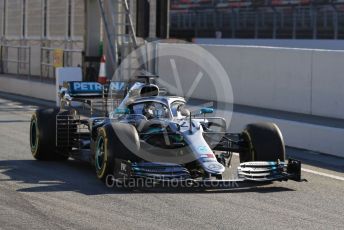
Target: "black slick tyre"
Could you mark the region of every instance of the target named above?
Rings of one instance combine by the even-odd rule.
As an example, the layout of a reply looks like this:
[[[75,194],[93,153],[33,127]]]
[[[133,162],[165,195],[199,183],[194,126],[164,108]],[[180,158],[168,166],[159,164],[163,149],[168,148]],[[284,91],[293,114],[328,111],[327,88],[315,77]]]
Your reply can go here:
[[[255,161],[285,161],[285,146],[283,138],[280,130],[276,124],[272,123],[256,123],[247,125],[243,132],[243,136],[247,145],[247,150],[240,154],[240,162]]]
[[[65,160],[69,157],[64,155],[59,154],[56,148],[56,116],[59,112],[59,108],[51,108],[49,109],[39,109],[35,111],[31,118],[30,127],[30,146],[31,152],[34,158],[38,160]]]
[[[94,160],[97,178],[103,181],[107,179],[108,175],[113,175],[115,168],[115,159],[119,159],[132,162],[138,159],[137,158],[127,146],[129,144],[132,146],[130,147],[136,146],[135,149],[139,149],[139,142],[138,135],[136,129],[132,125],[121,123],[115,123],[111,124],[109,123],[98,129],[97,137],[95,143],[94,152]],[[130,143],[125,142],[130,139]]]

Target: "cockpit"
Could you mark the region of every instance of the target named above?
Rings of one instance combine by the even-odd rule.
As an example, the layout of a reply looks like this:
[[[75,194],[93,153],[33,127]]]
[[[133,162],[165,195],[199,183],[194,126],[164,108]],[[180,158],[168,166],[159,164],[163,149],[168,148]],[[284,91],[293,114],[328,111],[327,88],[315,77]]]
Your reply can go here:
[[[137,115],[141,115],[145,116],[148,120],[153,119],[169,119],[171,118],[171,114],[169,109],[165,104],[157,102],[152,101],[148,101],[146,102],[136,103],[129,106],[128,105],[129,113],[132,114]]]
[[[161,102],[155,101],[145,101],[143,102],[133,103],[127,107],[128,109],[128,113],[131,115],[141,116],[145,116],[148,120],[155,119],[170,119],[175,118],[180,119],[184,117],[185,117],[185,113],[183,113],[183,109],[185,108],[185,102],[181,101],[175,101],[170,104],[170,108],[165,104]]]

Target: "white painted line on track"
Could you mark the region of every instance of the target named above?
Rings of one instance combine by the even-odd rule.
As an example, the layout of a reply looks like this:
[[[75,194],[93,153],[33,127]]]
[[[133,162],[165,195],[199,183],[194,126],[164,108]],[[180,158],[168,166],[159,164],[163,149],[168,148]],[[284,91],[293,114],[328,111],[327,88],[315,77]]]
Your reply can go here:
[[[334,175],[326,173],[320,172],[319,172],[312,170],[304,168],[300,169],[305,172],[314,174],[330,178],[338,180],[344,181],[344,177]]]
[[[7,103],[7,106],[18,108],[24,108],[24,106],[19,105],[12,103]]]

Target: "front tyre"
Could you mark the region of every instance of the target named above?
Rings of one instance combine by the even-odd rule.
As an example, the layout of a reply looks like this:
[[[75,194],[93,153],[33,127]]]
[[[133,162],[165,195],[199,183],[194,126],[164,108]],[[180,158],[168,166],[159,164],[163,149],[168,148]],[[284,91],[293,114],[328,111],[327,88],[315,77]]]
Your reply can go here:
[[[104,125],[106,126],[100,128],[98,131],[98,135],[95,144],[95,161],[94,159],[97,178],[103,181],[105,181],[105,180],[107,176],[112,174],[114,169],[114,150],[115,152],[114,146],[113,139],[108,137],[111,137],[114,133],[111,125]]]
[[[280,130],[276,124],[272,123],[256,123],[247,125],[243,133],[243,136],[247,145],[247,150],[240,154],[240,162],[257,161],[275,161],[273,162],[281,161],[285,161],[285,146],[283,138]]]
[[[109,123],[98,129],[98,132],[96,140],[94,144],[94,160],[96,172],[98,179],[105,181],[108,175],[114,175],[115,165],[115,158],[132,162],[136,162],[140,159],[134,153],[140,149],[139,136],[134,126],[128,124],[116,122],[114,123]]]

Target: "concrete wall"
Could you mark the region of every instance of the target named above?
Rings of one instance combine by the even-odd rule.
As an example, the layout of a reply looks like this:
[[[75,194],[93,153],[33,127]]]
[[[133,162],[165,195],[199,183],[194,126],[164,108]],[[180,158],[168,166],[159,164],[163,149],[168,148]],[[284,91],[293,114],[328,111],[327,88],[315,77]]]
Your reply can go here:
[[[312,107],[312,114],[323,116],[335,117],[340,118],[344,118],[344,52],[324,51],[313,51],[312,68],[312,99],[311,103]]]
[[[334,51],[261,47],[230,46],[210,45],[203,45],[201,46],[218,60],[229,76],[233,90],[234,99],[234,103],[277,110],[321,116],[344,119],[344,80],[343,76],[344,68],[344,51]],[[191,85],[187,82],[194,81],[190,77],[196,76],[198,72],[205,72],[204,63],[200,65],[190,65],[190,62],[183,61],[183,58],[178,57],[176,62],[182,85]],[[171,79],[173,75],[169,58],[160,58],[158,63],[159,75],[167,81]],[[212,89],[207,87],[209,85],[200,83],[200,90],[195,92],[194,96],[204,99],[215,100],[210,92]],[[160,47],[169,46],[178,46],[174,44],[161,44]],[[187,45],[196,49],[200,49],[195,45]],[[229,90],[221,92],[229,94]]]
[[[31,75],[38,76],[42,75],[41,74],[41,57],[40,59],[41,53],[41,46],[39,42],[33,41],[28,41],[28,43],[27,45],[31,47],[31,68]]]
[[[250,123],[263,122],[273,122],[277,124],[281,130],[285,141],[286,145],[298,148],[324,153],[341,157],[344,157],[344,153],[343,149],[344,143],[343,144],[344,136],[344,129],[337,128],[318,125],[310,124],[288,120],[277,119],[273,118],[248,114],[238,113],[234,113],[232,119],[230,126],[230,132],[241,132],[246,125]]]
[[[315,120],[319,116],[344,119],[344,51],[335,51],[265,47],[230,46],[218,45],[202,45],[201,47],[210,53],[199,52],[199,58],[192,57],[192,52],[183,53],[182,46],[188,46],[195,50],[199,50],[198,45],[159,44],[159,54],[158,69],[160,78],[169,85],[177,86],[172,69],[177,70],[182,93],[170,86],[172,92],[185,96],[199,72],[203,72],[205,78],[210,75],[206,71],[210,68],[205,62],[210,60],[212,55],[218,61],[228,74],[232,86],[235,104],[241,104],[256,107],[302,114],[313,115]],[[272,118],[267,114],[257,115],[234,112],[230,126],[230,132],[241,132],[246,124],[262,121],[267,122],[275,122],[281,129],[287,145],[334,155],[344,157],[343,145],[344,135],[344,130],[325,123],[321,125],[285,119]],[[223,100],[224,95],[230,96],[230,89],[218,91],[223,86],[216,80],[201,80],[191,97],[209,100]],[[175,50],[173,55],[166,57],[165,47],[170,47]],[[172,66],[171,59],[175,61],[175,67]],[[221,86],[214,87],[214,83]]]
[[[228,45],[251,46],[266,46],[273,47],[296,48],[317,49],[336,50],[344,50],[343,40],[338,40],[308,39],[220,39],[208,38],[210,39],[204,38],[195,38],[194,41],[197,44],[221,45]]]
[[[216,57],[225,68],[230,78],[233,90],[235,103],[259,107],[303,113],[310,113],[311,85],[311,51],[307,51],[284,49],[248,47],[203,46]]]
[[[22,79],[18,79],[4,75],[0,75],[0,91],[3,92],[15,94],[32,97],[45,100],[51,101],[55,101],[56,95],[56,91],[55,86],[54,84],[50,84],[39,82],[29,81]]]

